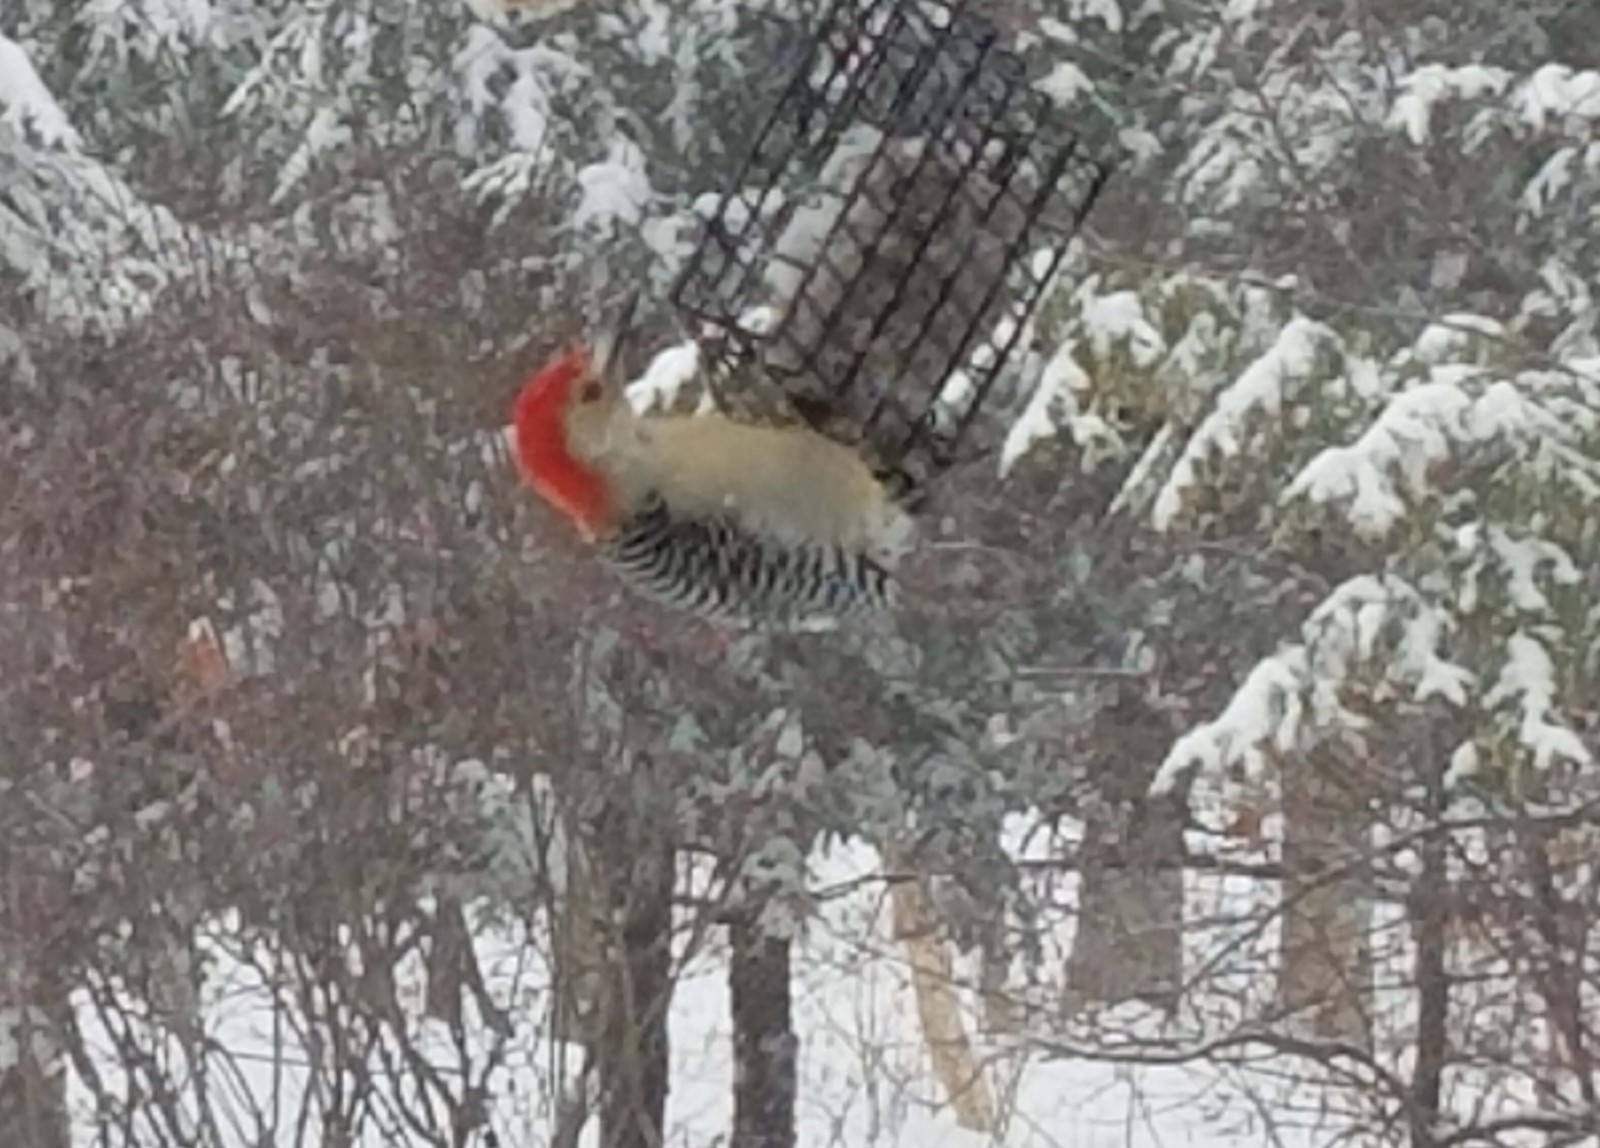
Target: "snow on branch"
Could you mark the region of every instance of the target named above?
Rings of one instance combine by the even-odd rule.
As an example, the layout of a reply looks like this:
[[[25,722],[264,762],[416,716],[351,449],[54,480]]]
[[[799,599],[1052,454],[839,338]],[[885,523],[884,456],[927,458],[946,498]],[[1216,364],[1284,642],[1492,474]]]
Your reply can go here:
[[[82,144],[79,135],[36,71],[26,51],[14,41],[0,34],[0,121],[25,137],[30,132],[43,146],[76,149]]]
[[[1306,678],[1306,651],[1303,645],[1292,645],[1257,663],[1220,716],[1187,732],[1172,746],[1149,789],[1153,797],[1168,794],[1180,778],[1193,772],[1212,776],[1234,767],[1242,767],[1250,776],[1264,773],[1265,758],[1261,746],[1269,742],[1291,749],[1297,739],[1302,711],[1298,701]]]
[[[1600,70],[1576,70],[1554,62],[1521,77],[1502,69],[1473,64],[1455,68],[1430,63],[1403,78],[1385,121],[1392,130],[1402,131],[1416,145],[1427,143],[1432,136],[1434,108],[1450,102],[1479,104],[1464,129],[1463,142],[1468,153],[1497,131],[1517,140],[1558,139],[1562,144],[1540,158],[1540,166],[1521,192],[1521,209],[1537,217],[1566,195],[1580,216],[1588,213],[1582,190],[1600,173]]]
[[[1560,758],[1581,765],[1592,765],[1592,754],[1575,732],[1552,719],[1557,692],[1555,665],[1544,643],[1526,631],[1518,631],[1508,639],[1505,649],[1505,660],[1498,679],[1484,697],[1484,703],[1492,708],[1514,703],[1515,738],[1530,754],[1537,769],[1546,769]]]
[[[1211,412],[1191,436],[1155,501],[1152,523],[1159,532],[1169,530],[1184,509],[1186,493],[1202,483],[1204,466],[1215,456],[1230,457],[1238,455],[1247,436],[1247,422],[1255,417],[1278,418],[1287,395],[1313,371],[1321,348],[1339,344],[1338,335],[1325,325],[1297,315],[1281,330],[1272,346],[1254,361],[1218,397]]]
[[[1391,130],[1403,131],[1414,144],[1422,145],[1431,139],[1433,110],[1443,103],[1495,99],[1500,102],[1486,109],[1487,119],[1475,122],[1470,134],[1480,137],[1486,124],[1500,124],[1520,134],[1549,131],[1590,140],[1600,124],[1600,70],[1575,70],[1565,65],[1551,63],[1521,77],[1504,69],[1477,64],[1454,67],[1434,63],[1419,67],[1401,79],[1386,121]]]
[[[354,135],[342,112],[334,106],[321,106],[313,112],[298,145],[281,167],[270,201],[274,205],[280,205],[304,180],[319,159],[351,144]]]
[[[1393,399],[1374,424],[1353,444],[1324,449],[1305,466],[1285,491],[1284,501],[1304,497],[1317,504],[1345,501],[1350,524],[1365,537],[1383,537],[1404,516],[1407,507],[1400,491],[1419,492],[1428,485],[1426,475],[1432,466],[1449,457],[1451,437],[1460,437],[1471,401],[1453,382],[1437,381],[1422,385]]]
[[[592,228],[608,236],[618,228],[631,229],[641,225],[654,193],[650,183],[643,151],[630,140],[619,138],[608,143],[606,159],[583,166],[576,174],[581,198],[571,214],[571,226],[580,230]]]
[[[1498,507],[1499,521],[1476,517],[1434,531],[1434,558],[1410,580],[1392,574],[1356,576],[1340,585],[1305,621],[1299,641],[1257,664],[1221,715],[1174,744],[1154,784],[1159,793],[1186,776],[1236,770],[1257,776],[1269,759],[1335,733],[1360,736],[1371,720],[1345,705],[1355,691],[1375,703],[1437,699],[1473,715],[1478,729],[1455,755],[1463,773],[1491,745],[1509,742],[1542,770],[1559,761],[1589,764],[1592,750],[1561,721],[1561,688],[1584,689],[1556,667],[1552,632],[1585,580],[1578,536],[1545,537],[1545,532],[1600,501],[1600,378],[1586,361],[1507,375],[1487,364],[1437,361],[1470,350],[1475,337],[1499,334],[1494,324],[1474,322],[1426,329],[1416,343],[1373,372],[1409,378],[1409,385],[1389,397],[1354,441],[1322,450],[1291,481],[1282,498],[1341,505],[1357,531],[1381,542],[1461,453],[1490,444],[1500,446],[1492,485],[1500,501],[1520,490],[1517,502]],[[1225,395],[1211,419],[1278,408],[1285,355],[1274,347]],[[1196,441],[1238,449],[1231,422],[1208,438],[1204,423],[1184,457],[1196,458]],[[1482,513],[1494,507],[1472,500],[1456,505]],[[1459,638],[1463,665],[1444,652]],[[1548,513],[1531,512],[1527,497],[1545,502]],[[1196,472],[1193,463],[1185,476],[1175,470],[1169,489]],[[1472,638],[1460,633],[1470,618]]]
[[[1258,662],[1218,717],[1186,733],[1169,750],[1151,790],[1165,794],[1185,776],[1220,777],[1237,770],[1250,780],[1262,777],[1272,754],[1294,753],[1335,734],[1360,736],[1372,720],[1344,704],[1355,690],[1375,702],[1438,700],[1478,716],[1478,732],[1454,751],[1455,775],[1474,772],[1484,745],[1508,740],[1541,771],[1560,761],[1592,765],[1593,752],[1561,718],[1563,675],[1549,646],[1556,628],[1529,623],[1517,626],[1502,642],[1495,640],[1474,661],[1486,667],[1483,677],[1446,655],[1446,645],[1460,637],[1463,616],[1477,605],[1446,588],[1437,578],[1412,582],[1393,575],[1359,575],[1339,585],[1304,622],[1299,641]],[[1474,590],[1491,566],[1506,581],[1509,598],[1525,614],[1551,619],[1557,612],[1538,582],[1541,574],[1556,585],[1573,586],[1583,581],[1577,566],[1562,548],[1544,539],[1515,537],[1506,529],[1473,527],[1456,532],[1459,552],[1479,551],[1480,561],[1465,571],[1464,588]]]
[[[1268,759],[1267,746],[1280,755],[1299,751],[1335,730],[1358,735],[1371,722],[1345,705],[1341,697],[1358,684],[1379,695],[1400,693],[1416,702],[1437,697],[1459,707],[1467,705],[1477,684],[1476,675],[1442,655],[1441,648],[1457,627],[1454,619],[1407,581],[1395,576],[1358,575],[1337,586],[1302,624],[1301,640],[1258,662],[1222,713],[1214,720],[1195,727],[1174,743],[1151,786],[1152,794],[1168,793],[1181,778],[1194,774],[1205,776],[1239,768],[1248,777],[1261,777]]]
[[[1456,533],[1454,541],[1460,552],[1473,555],[1474,561],[1468,567],[1457,606],[1463,613],[1473,611],[1480,602],[1480,585],[1491,568],[1503,584],[1507,601],[1512,609],[1524,615],[1549,615],[1553,608],[1550,598],[1540,586],[1540,575],[1544,574],[1552,586],[1573,587],[1583,582],[1578,567],[1565,549],[1546,538],[1515,536],[1503,527],[1475,522],[1462,527]]]
[[[1074,441],[1080,445],[1089,440],[1115,441],[1115,433],[1103,419],[1080,409],[1078,395],[1091,389],[1090,379],[1076,359],[1077,342],[1069,340],[1060,347],[1046,365],[1030,399],[1021,415],[1011,426],[1004,441],[999,462],[999,472],[1003,478],[1031,448],[1041,441],[1053,437],[1063,424],[1070,428]]]
[[[1387,121],[1389,128],[1403,131],[1414,144],[1421,145],[1430,140],[1434,107],[1450,100],[1468,100],[1501,95],[1512,82],[1512,75],[1503,69],[1476,64],[1454,67],[1429,63],[1401,78]]]
[[[148,313],[156,297],[176,280],[206,274],[209,262],[195,253],[215,254],[215,247],[199,229],[186,227],[165,207],[142,200],[123,179],[84,151],[36,149],[0,124],[0,151],[10,144],[19,163],[0,210],[0,268],[15,272],[41,315],[74,331],[115,329]]]
[[[1078,447],[1098,453],[1084,456],[1084,469],[1093,469],[1099,459],[1124,457],[1128,447],[1114,421],[1104,416],[1103,409],[1152,402],[1163,409],[1194,410],[1226,381],[1226,363],[1240,343],[1275,335],[1277,323],[1262,331],[1253,286],[1244,289],[1186,270],[1164,277],[1142,293],[1119,285],[1106,291],[1103,275],[1080,269],[1081,247],[1070,255],[1060,278],[1077,280],[1071,288],[1052,294],[1054,352],[1046,356],[1028,401],[1006,436],[999,463],[1000,475],[1007,475],[1027,452],[1065,429]],[[1165,455],[1145,460],[1129,483],[1140,492]]]
[[[1344,504],[1350,525],[1363,537],[1381,541],[1405,518],[1409,503],[1431,489],[1436,470],[1463,450],[1496,441],[1514,444],[1525,457],[1542,451],[1546,467],[1562,471],[1579,492],[1600,493],[1600,465],[1583,448],[1583,439],[1594,434],[1600,421],[1600,406],[1591,405],[1596,396],[1580,377],[1566,372],[1521,372],[1511,379],[1497,378],[1488,368],[1455,363],[1433,365],[1421,380],[1393,397],[1356,441],[1322,450],[1293,479],[1282,497],[1285,502],[1302,497],[1318,505]]]
[[[1590,70],[1576,71],[1565,65],[1552,63],[1540,68],[1517,87],[1511,102],[1521,119],[1535,130],[1544,130],[1551,119],[1559,120],[1573,134],[1591,135],[1600,123],[1600,71]]]

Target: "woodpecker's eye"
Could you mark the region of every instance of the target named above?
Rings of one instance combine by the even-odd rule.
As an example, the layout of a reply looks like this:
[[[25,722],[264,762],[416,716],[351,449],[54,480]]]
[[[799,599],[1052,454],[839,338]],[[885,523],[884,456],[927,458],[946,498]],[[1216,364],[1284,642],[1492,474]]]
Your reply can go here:
[[[584,382],[580,389],[579,400],[583,403],[592,403],[597,401],[602,397],[603,389],[602,384],[597,380],[590,379]]]

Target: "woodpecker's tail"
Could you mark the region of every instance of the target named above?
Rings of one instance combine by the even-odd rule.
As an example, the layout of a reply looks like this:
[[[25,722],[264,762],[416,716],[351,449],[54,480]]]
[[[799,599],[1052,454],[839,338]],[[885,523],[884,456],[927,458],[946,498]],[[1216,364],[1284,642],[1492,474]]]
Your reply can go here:
[[[634,589],[663,603],[723,623],[764,628],[815,629],[831,620],[844,621],[892,609],[897,601],[897,585],[886,567],[869,555],[836,546],[791,543],[753,532],[730,517],[677,518],[657,499],[628,520],[606,543],[608,561]]]

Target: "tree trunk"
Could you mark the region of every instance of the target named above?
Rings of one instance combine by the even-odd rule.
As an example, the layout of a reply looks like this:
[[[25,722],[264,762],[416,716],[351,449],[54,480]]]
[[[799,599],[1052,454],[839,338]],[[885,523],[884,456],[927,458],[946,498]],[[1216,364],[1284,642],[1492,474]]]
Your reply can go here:
[[[1181,825],[1174,807],[1166,801],[1144,802],[1095,811],[1087,818],[1081,860],[1077,927],[1067,963],[1068,1006],[1081,1002],[1113,1004],[1136,1000],[1170,1008],[1182,983],[1183,874],[1180,863],[1182,847]]]
[[[1114,750],[1093,764],[1093,796],[1084,815],[1085,831],[1080,860],[1077,928],[1067,962],[1063,1009],[1070,1012],[1086,1003],[1113,1004],[1134,1000],[1170,1007],[1182,983],[1183,886],[1181,805],[1173,798],[1150,799],[1147,792],[1170,740],[1169,722],[1150,706],[1141,690],[1129,688],[1103,716],[1095,732]]]
[[[68,1012],[66,992],[49,972],[28,938],[50,935],[44,924],[50,919],[45,880],[14,873],[0,885],[0,1027],[0,1144],[10,1148],[68,1148],[70,1141],[63,1064],[58,1052]]]
[[[891,850],[887,856],[892,870],[899,878],[890,885],[894,938],[906,945],[912,973],[912,984],[925,1041],[935,1075],[953,1105],[959,1126],[977,1132],[991,1132],[995,1126],[994,1101],[967,1033],[954,980],[954,964],[947,944],[941,934],[923,884],[901,850]]]
[[[57,1035],[44,1017],[50,1011],[35,1001],[25,1005],[0,1005],[0,1027],[7,1035],[0,1047],[0,1143],[10,1148],[67,1148],[70,1142],[66,1105],[64,1065],[54,1051]]]
[[[981,962],[979,992],[983,1008],[983,1029],[990,1036],[1017,1034],[1021,1027],[1020,1008],[1010,992],[1008,984],[1012,958],[1007,946],[1006,922],[1003,912],[997,912],[993,919],[984,923],[981,945]]]
[[[1600,1113],[1600,1086],[1595,1055],[1593,1010],[1585,1007],[1585,970],[1592,913],[1585,912],[1583,889],[1575,901],[1564,897],[1556,865],[1551,861],[1558,833],[1523,822],[1517,830],[1530,891],[1527,955],[1560,1054],[1552,1067],[1559,1073],[1572,1073],[1584,1105]],[[1593,840],[1580,845],[1580,865],[1592,857]],[[1588,826],[1580,830],[1589,836]]]
[[[605,985],[604,956],[607,947],[605,895],[599,884],[596,868],[590,861],[583,836],[562,825],[550,843],[553,850],[561,850],[561,884],[554,891],[549,911],[552,934],[552,957],[556,981],[554,1028],[557,1040],[589,1046],[593,1043],[600,1020],[600,1004]]]
[[[606,1148],[662,1148],[669,1078],[668,1012],[671,996],[672,897],[674,889],[674,850],[659,833],[637,832],[632,838],[615,839],[612,849],[632,853],[619,864],[605,864],[605,892],[611,907],[601,1038],[597,1056],[599,1091],[600,1143]]]
[[[1370,1045],[1371,952],[1370,947],[1371,896],[1364,861],[1368,854],[1368,817],[1360,785],[1331,752],[1315,751],[1282,762],[1284,830],[1283,951],[1278,993],[1279,1008],[1287,1015],[1304,1016],[1313,1035],[1366,1047]]]
[[[462,1030],[466,964],[473,959],[470,934],[467,930],[460,902],[452,896],[440,895],[430,922],[429,943],[425,951],[425,1011],[428,1016],[445,1022],[454,1033]]]
[[[1447,956],[1449,938],[1448,881],[1446,839],[1442,830],[1425,838],[1421,848],[1421,872],[1412,890],[1410,909],[1414,948],[1414,977],[1418,999],[1416,1046],[1409,1110],[1410,1148],[1435,1148],[1441,1108],[1443,1077],[1448,1060],[1450,985]],[[1425,815],[1432,826],[1442,823],[1446,801],[1441,770],[1435,769],[1425,780],[1429,790]]]
[[[731,927],[730,989],[735,1061],[733,1148],[794,1148],[796,1141],[795,1118],[797,1041],[791,1021],[791,939],[766,935],[753,915],[742,915]]]

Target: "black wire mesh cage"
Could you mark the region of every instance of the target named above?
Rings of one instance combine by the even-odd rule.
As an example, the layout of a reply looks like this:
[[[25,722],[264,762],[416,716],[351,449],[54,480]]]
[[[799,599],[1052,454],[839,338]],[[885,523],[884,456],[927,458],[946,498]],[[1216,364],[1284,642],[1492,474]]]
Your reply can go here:
[[[730,392],[757,367],[761,377],[776,380],[793,411],[827,433],[860,444],[883,473],[914,489],[950,465],[1012,355],[1075,233],[1110,173],[1063,124],[1061,111],[1031,86],[1022,60],[1003,43],[1000,31],[960,0],[832,0],[809,29],[804,58],[746,159],[735,189],[717,199],[673,291],[673,303],[702,347],[716,386]]]

